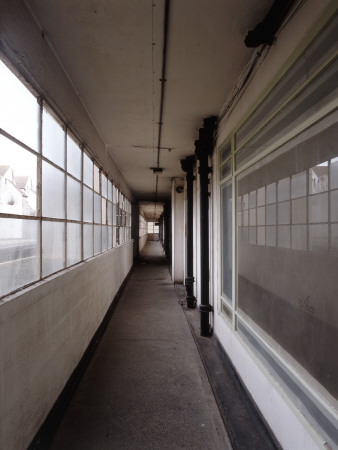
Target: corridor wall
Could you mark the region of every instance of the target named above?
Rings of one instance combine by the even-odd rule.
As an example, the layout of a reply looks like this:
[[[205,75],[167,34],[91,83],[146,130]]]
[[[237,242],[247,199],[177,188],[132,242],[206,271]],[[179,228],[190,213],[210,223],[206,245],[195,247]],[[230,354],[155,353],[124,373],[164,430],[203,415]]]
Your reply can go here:
[[[214,286],[218,303],[214,320],[215,332],[251,395],[283,448],[311,449],[338,446],[338,407],[337,362],[338,310],[336,301],[338,260],[337,255],[337,102],[337,2],[317,2],[309,0],[284,24],[271,47],[265,48],[248,84],[243,90],[236,105],[227,110],[227,102],[220,114],[222,118],[218,131],[217,150],[214,155],[213,202],[218,217],[213,223]]]
[[[90,162],[91,172],[94,177],[94,187],[87,184],[81,173],[75,177],[66,165],[16,136],[8,129],[1,129],[1,139],[33,156],[37,162],[44,184],[44,168],[50,168],[62,182],[66,193],[71,194],[75,185],[80,199],[77,203],[80,217],[72,218],[75,208],[67,212],[67,201],[61,201],[61,217],[56,217],[52,207],[37,195],[37,208],[11,214],[6,211],[0,211],[2,223],[22,224],[24,235],[28,224],[35,224],[34,235],[36,251],[30,258],[37,261],[35,274],[25,281],[23,270],[15,271],[19,281],[16,285],[3,291],[0,303],[0,382],[1,390],[0,413],[0,448],[11,450],[28,447],[77,365],[133,264],[133,242],[131,238],[131,204],[133,197],[129,187],[112,159],[62,67],[41,28],[35,21],[24,1],[17,0],[0,3],[0,58],[8,65],[39,100],[40,118],[44,115],[46,125],[51,114],[56,120],[50,120],[59,131],[61,138],[65,143],[69,133],[74,139],[71,144],[79,155],[79,168],[84,167],[84,161]],[[64,229],[58,245],[52,245],[52,236],[42,231],[51,224]],[[75,226],[81,233],[75,259],[70,249],[72,239],[67,240]],[[89,219],[84,218],[85,194],[90,198]],[[1,275],[13,261],[1,261]],[[1,287],[9,280],[7,276],[1,276]],[[8,249],[2,246],[1,258],[8,254]],[[86,230],[92,231],[90,239],[85,239]],[[8,241],[11,237],[2,234],[0,239]],[[52,199],[58,191],[55,184]],[[13,233],[14,226],[6,228]]]

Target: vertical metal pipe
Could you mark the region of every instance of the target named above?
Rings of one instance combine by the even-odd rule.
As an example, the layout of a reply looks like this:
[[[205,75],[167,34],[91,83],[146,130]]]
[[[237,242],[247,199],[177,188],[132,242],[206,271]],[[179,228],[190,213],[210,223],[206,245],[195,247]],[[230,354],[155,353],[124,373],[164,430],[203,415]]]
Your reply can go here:
[[[201,275],[200,286],[201,284],[201,302],[199,307],[200,313],[200,332],[201,336],[211,336],[211,330],[209,320],[209,315],[212,310],[212,307],[209,302],[209,204],[209,188],[208,190],[210,168],[208,164],[208,158],[213,149],[213,134],[216,121],[215,117],[204,119],[204,127],[199,130],[199,140],[195,142],[196,154],[199,161],[200,196],[200,249],[201,253],[200,257]]]
[[[195,279],[193,275],[193,183],[195,178],[193,174],[194,167],[195,161],[195,156],[190,156],[181,161],[181,166],[183,171],[187,173],[186,177],[187,183],[187,254],[186,275],[185,282],[187,297],[186,295],[187,304],[188,308],[196,308],[196,299],[194,295],[194,288],[193,288]]]

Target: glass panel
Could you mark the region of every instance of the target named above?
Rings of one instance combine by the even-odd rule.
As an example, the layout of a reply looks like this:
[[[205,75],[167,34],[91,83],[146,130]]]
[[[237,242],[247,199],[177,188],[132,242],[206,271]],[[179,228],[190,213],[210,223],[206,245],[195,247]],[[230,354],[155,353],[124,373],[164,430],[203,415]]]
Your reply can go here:
[[[266,201],[265,198],[265,187],[262,187],[257,190],[257,206],[264,206]]]
[[[257,225],[265,225],[265,206],[263,206],[258,208],[257,209]]]
[[[94,190],[99,193],[100,193],[100,172],[98,167],[94,164]]]
[[[264,246],[265,244],[265,227],[263,226],[258,226],[257,229],[257,244],[260,245]]]
[[[101,177],[102,191],[102,195],[103,197],[107,198],[107,178],[102,172]]]
[[[321,225],[310,225],[309,228],[309,250],[314,252],[318,251],[319,252],[323,252],[327,253],[328,251],[328,225],[324,225],[320,224]]]
[[[110,225],[108,228],[108,249],[111,249],[113,245],[112,234],[113,234],[112,229],[112,228]]]
[[[0,135],[0,212],[2,213],[35,216],[37,212],[37,197],[36,193],[37,173],[37,157],[11,141]]]
[[[38,151],[38,130],[39,106],[36,99],[11,71],[0,61],[0,127],[14,137],[36,151]]]
[[[221,180],[231,175],[231,161],[230,159],[222,165],[220,169],[220,178]]]
[[[102,252],[107,251],[108,247],[108,227],[106,226],[102,226]]]
[[[108,202],[107,215],[107,217],[108,225],[112,225],[113,223],[113,206],[111,202]]]
[[[80,261],[81,261],[81,243],[82,239],[81,232],[81,224],[72,223],[68,223],[67,226],[67,266],[70,266]]]
[[[68,135],[67,136],[67,171],[81,181],[82,152],[77,143]]]
[[[111,181],[108,180],[108,200],[111,201],[112,201],[112,185]]]
[[[117,245],[117,228],[115,227],[113,227],[113,247],[116,247]]]
[[[267,204],[275,203],[276,201],[276,183],[272,183],[266,187],[266,200]]]
[[[43,221],[42,224],[42,276],[45,277],[64,268],[65,266],[65,224],[61,222]]]
[[[40,275],[40,250],[39,221],[31,220],[0,218],[0,297],[14,290],[39,279]]]
[[[97,223],[101,223],[102,218],[101,215],[101,196],[98,194],[94,193],[94,222]]]
[[[83,153],[83,172],[84,170],[83,177],[83,182],[88,186],[92,188],[93,188],[93,163],[86,153]]]
[[[278,203],[278,224],[290,224],[290,219],[291,215],[290,208],[290,201],[286,201],[284,202]]]
[[[266,245],[269,246],[275,247],[276,245],[276,226],[267,226],[266,229]]]
[[[309,222],[311,223],[324,222],[328,222],[328,193],[319,194],[314,196],[309,197]]]
[[[107,202],[103,197],[102,199],[102,224],[106,224],[107,222]]]
[[[330,171],[330,188],[333,189],[338,189],[338,158],[333,158],[332,160],[331,158]]]
[[[220,153],[220,155],[221,163],[222,163],[230,156],[231,152],[231,142],[229,141],[222,149]]]
[[[272,225],[276,224],[276,204],[271,204],[273,205],[267,205],[266,210],[266,224],[268,225]]]
[[[65,218],[65,174],[48,163],[44,161],[42,163],[42,214],[44,217],[59,218]]]
[[[93,222],[93,191],[88,188],[84,186],[83,187],[83,218],[84,222]]]
[[[278,247],[285,248],[290,248],[290,237],[291,239],[290,232],[290,226],[288,225],[279,225],[278,228]]]
[[[306,173],[304,170],[303,172],[296,174],[291,177],[291,195],[292,199],[305,196],[307,191],[306,186]]]
[[[113,207],[113,225],[117,225],[117,208],[114,204]]]
[[[60,124],[44,109],[43,112],[42,139],[42,154],[56,164],[63,168],[65,167],[65,133]]]
[[[101,225],[94,225],[94,255],[101,253],[102,249],[102,245],[101,230]]]
[[[81,184],[73,179],[67,176],[67,219],[72,220],[76,220],[81,221]]]
[[[291,199],[290,198],[290,178],[288,177],[278,182],[278,202],[280,202]]]
[[[298,199],[292,200],[292,223],[295,224],[305,224],[307,221],[307,204],[305,196],[304,198],[300,198]]]
[[[221,186],[222,210],[222,295],[226,297],[230,302],[232,299],[232,185],[231,181]]]
[[[93,225],[90,225],[84,224],[83,229],[83,239],[84,255],[84,259],[86,259],[92,257],[94,253],[93,252]]]
[[[291,227],[292,245],[292,249],[306,251],[307,249],[307,226],[305,225],[294,225]]]
[[[338,222],[338,190],[334,190],[336,191],[332,191],[330,195],[330,218],[331,222]]]

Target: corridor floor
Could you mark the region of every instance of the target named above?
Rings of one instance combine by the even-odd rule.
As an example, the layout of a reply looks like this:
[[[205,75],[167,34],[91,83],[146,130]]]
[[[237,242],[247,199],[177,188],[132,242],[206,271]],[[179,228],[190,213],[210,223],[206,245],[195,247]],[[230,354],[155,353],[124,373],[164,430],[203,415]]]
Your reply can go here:
[[[139,262],[134,268],[108,326],[54,437],[50,448],[54,450],[150,449],[227,449],[231,447],[200,357],[171,280],[165,258],[159,243],[150,241],[146,244]]]

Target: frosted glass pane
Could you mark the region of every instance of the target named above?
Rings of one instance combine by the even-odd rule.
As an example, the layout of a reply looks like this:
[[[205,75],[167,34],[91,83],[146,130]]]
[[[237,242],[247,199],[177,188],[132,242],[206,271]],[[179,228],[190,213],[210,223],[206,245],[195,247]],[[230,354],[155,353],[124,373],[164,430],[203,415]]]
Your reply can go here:
[[[244,210],[242,213],[242,225],[244,226],[248,226],[249,224],[249,217],[248,210]]]
[[[35,216],[37,212],[37,198],[36,194],[37,172],[37,157],[11,141],[0,135],[0,213]]]
[[[266,187],[266,200],[267,204],[274,203],[276,202],[276,183],[272,183]]]
[[[249,208],[249,198],[248,194],[244,194],[242,198],[242,210],[245,210]]]
[[[108,180],[108,188],[107,186],[108,192],[108,200],[111,201],[112,201],[113,196],[112,195],[112,185],[111,181]]]
[[[292,176],[291,179],[291,198],[295,198],[302,197],[306,196],[306,172],[304,171],[300,173]]]
[[[278,247],[286,248],[290,248],[290,226],[288,225],[279,225],[278,228]]]
[[[258,208],[257,209],[257,225],[265,225],[265,206],[263,206]]]
[[[116,227],[113,227],[113,247],[116,247],[117,245],[117,231]]]
[[[39,221],[31,220],[0,218],[0,297],[14,290],[39,279],[40,275],[40,249],[39,226]]]
[[[338,157],[331,159],[330,170],[330,189],[338,189]]]
[[[77,143],[68,135],[67,138],[67,171],[74,176],[80,180],[81,180],[82,153],[82,152]]]
[[[107,219],[108,225],[112,225],[113,223],[113,206],[111,202],[108,202],[107,213]]]
[[[284,202],[278,203],[278,224],[289,224],[290,222],[290,201],[286,201]]]
[[[42,165],[42,214],[44,217],[59,218],[65,218],[65,177],[64,173],[54,167],[43,160]]]
[[[108,228],[108,249],[111,249],[113,245],[113,241],[112,236],[113,233],[112,228],[110,225]]]
[[[84,186],[83,189],[83,218],[84,222],[93,222],[93,191],[88,188]]]
[[[292,200],[292,223],[297,224],[305,224],[307,221],[307,204],[306,199],[304,196],[303,198],[299,198],[294,200]]]
[[[116,204],[117,202],[117,189],[113,184],[113,203]]]
[[[324,193],[309,197],[309,223],[324,222],[328,222],[328,194]]]
[[[113,225],[117,225],[117,208],[114,204],[113,207]]]
[[[257,190],[257,206],[264,206],[265,204],[265,187],[263,187]]]
[[[331,212],[330,210],[331,218],[331,222],[338,222],[338,190],[337,190],[330,192],[330,196]]]
[[[94,225],[94,255],[101,253],[102,246],[101,229],[101,225]]]
[[[42,154],[56,164],[63,168],[65,167],[65,133],[60,124],[44,109],[43,111],[42,140]]]
[[[69,223],[67,225],[67,267],[81,261],[81,224]]]
[[[292,245],[292,249],[306,251],[307,249],[307,226],[305,225],[294,225],[291,227]]]
[[[256,191],[252,191],[251,193],[250,191],[249,198],[249,208],[255,208],[256,206],[256,202],[257,196]]]
[[[0,61],[0,127],[8,133],[38,152],[38,129],[39,107],[36,99],[11,71]]]
[[[95,193],[94,194],[94,222],[97,223],[101,223],[102,218],[101,217],[101,196]]]
[[[332,224],[331,227],[331,246],[330,253],[337,255],[338,255],[338,224]]]
[[[328,162],[324,162],[323,164],[318,165],[314,167],[309,170],[309,193],[314,194],[324,192],[328,190]]]
[[[102,252],[107,251],[108,247],[108,227],[106,226],[102,226]]]
[[[287,200],[291,199],[290,198],[290,177],[283,179],[278,182],[278,200],[279,202]]]
[[[93,163],[86,153],[83,153],[83,172],[84,170],[83,177],[83,182],[88,186],[92,188],[93,188]]]
[[[249,210],[249,225],[252,226],[256,226],[256,209],[254,208]]]
[[[309,228],[309,250],[312,251],[328,252],[328,225],[324,225],[320,224],[321,225],[310,225]]]
[[[84,259],[86,259],[93,256],[93,225],[90,225],[84,224],[83,229],[83,239],[84,255]]]
[[[61,222],[42,221],[42,276],[44,277],[52,273],[59,271],[65,267],[65,224]]]
[[[100,193],[100,174],[99,169],[94,163],[94,190],[99,193]]]
[[[103,197],[107,198],[107,178],[102,172],[101,177],[102,194]]]
[[[232,181],[222,185],[221,190],[222,204],[222,225],[221,223],[222,231],[222,295],[232,302]]]
[[[267,205],[266,208],[266,224],[269,225],[275,225],[276,223],[276,204],[271,204],[273,205]]]
[[[102,224],[106,224],[107,222],[107,202],[103,197],[102,199]]]
[[[72,220],[76,220],[81,221],[81,184],[70,177],[67,177],[67,219]]]

